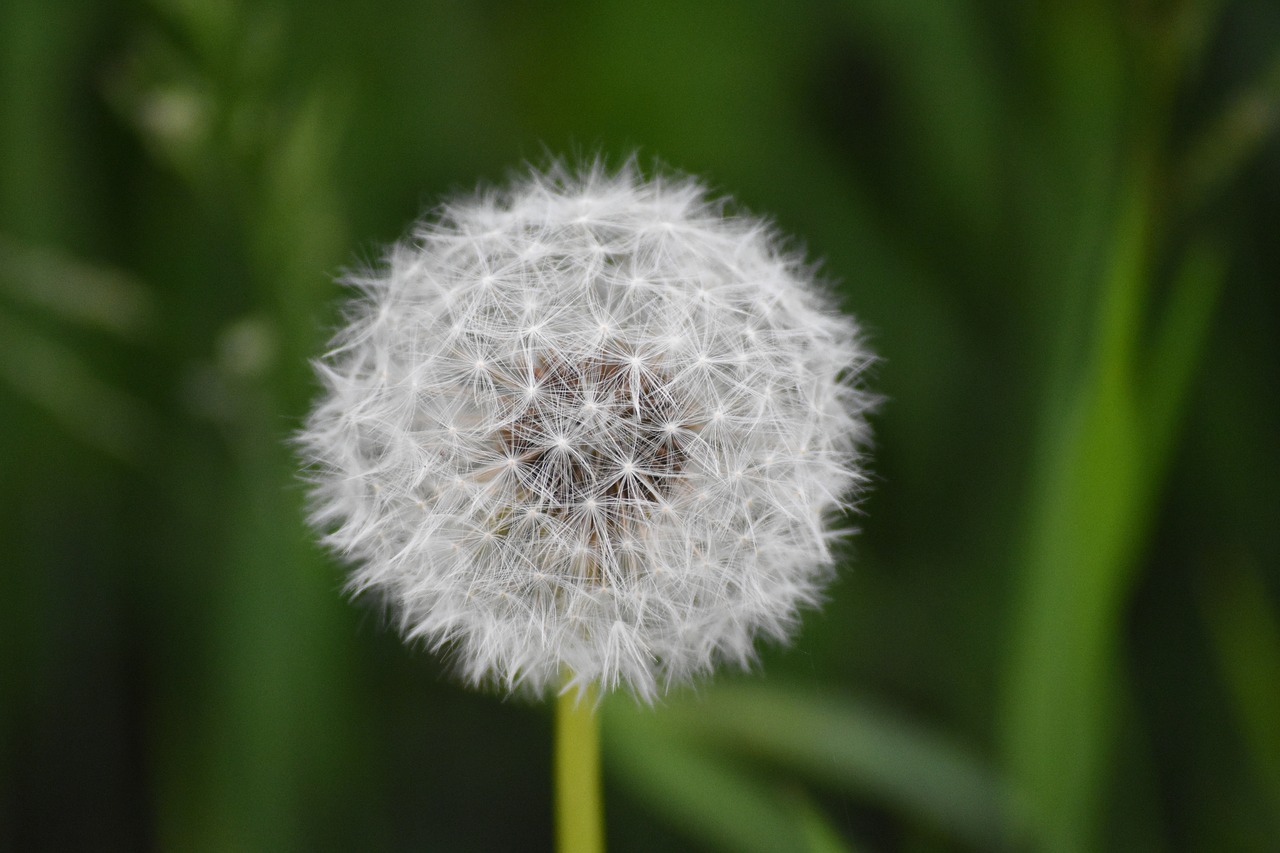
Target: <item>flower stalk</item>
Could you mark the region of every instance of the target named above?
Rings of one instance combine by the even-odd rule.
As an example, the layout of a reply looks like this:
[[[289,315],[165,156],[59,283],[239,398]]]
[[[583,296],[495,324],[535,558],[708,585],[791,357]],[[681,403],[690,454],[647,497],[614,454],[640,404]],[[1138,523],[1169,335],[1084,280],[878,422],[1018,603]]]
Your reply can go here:
[[[604,853],[604,828],[599,755],[599,726],[595,687],[580,692],[569,687],[561,692],[556,702],[554,767],[556,836],[558,853]]]

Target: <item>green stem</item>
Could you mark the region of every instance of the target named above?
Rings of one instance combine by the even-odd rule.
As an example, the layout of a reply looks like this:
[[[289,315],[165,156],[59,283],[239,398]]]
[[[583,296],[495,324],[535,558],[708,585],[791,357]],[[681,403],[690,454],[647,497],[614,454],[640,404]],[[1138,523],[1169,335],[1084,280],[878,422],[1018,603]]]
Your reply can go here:
[[[604,835],[599,756],[599,735],[594,688],[579,694],[577,690],[568,689],[558,697],[556,706],[554,775],[556,796],[556,828],[558,853],[604,853]]]

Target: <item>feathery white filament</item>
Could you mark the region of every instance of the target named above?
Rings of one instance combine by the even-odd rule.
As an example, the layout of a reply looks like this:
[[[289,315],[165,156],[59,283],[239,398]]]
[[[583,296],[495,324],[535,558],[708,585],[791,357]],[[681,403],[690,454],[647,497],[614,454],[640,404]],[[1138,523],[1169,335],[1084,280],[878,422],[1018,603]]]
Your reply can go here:
[[[757,635],[786,639],[802,605],[813,604],[832,566],[830,516],[854,498],[863,479],[858,460],[872,398],[856,381],[871,359],[852,320],[836,312],[797,258],[783,253],[770,229],[757,219],[726,216],[690,178],[644,181],[632,165],[612,173],[598,166],[575,172],[559,166],[524,176],[510,189],[452,202],[391,250],[382,269],[350,281],[364,293],[317,369],[326,387],[299,438],[313,478],[314,522],[327,532],[326,543],[354,562],[353,590],[377,592],[389,602],[406,636],[452,650],[466,678],[542,693],[567,669],[577,681],[626,686],[644,698],[726,660],[748,664]]]

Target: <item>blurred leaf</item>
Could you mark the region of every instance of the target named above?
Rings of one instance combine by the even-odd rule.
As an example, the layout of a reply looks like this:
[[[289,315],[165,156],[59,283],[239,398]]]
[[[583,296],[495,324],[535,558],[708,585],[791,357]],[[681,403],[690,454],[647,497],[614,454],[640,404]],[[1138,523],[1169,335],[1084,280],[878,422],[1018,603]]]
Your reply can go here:
[[[137,49],[126,68],[109,79],[106,86],[108,99],[124,120],[133,126],[153,157],[167,165],[193,185],[212,181],[214,165],[209,156],[215,111],[206,83],[178,61],[167,59],[174,53],[169,46],[150,46]]]
[[[138,463],[155,440],[156,427],[153,418],[141,404],[129,395],[98,378],[89,364],[72,350],[55,341],[29,330],[0,314],[0,377],[21,394],[54,417],[59,424],[77,438],[123,461]]]
[[[1107,757],[1116,688],[1115,645],[1120,610],[1134,575],[1135,560],[1151,509],[1149,500],[1154,483],[1133,386],[1133,359],[1141,326],[1149,221],[1146,173],[1138,169],[1122,203],[1112,248],[1111,266],[1100,297],[1089,368],[1058,392],[1068,400],[1063,420],[1046,418],[1025,560],[1024,592],[1011,654],[1005,722],[1007,759],[1017,785],[1026,792],[1037,831],[1052,850],[1089,850]],[[1059,412],[1062,402],[1052,398],[1045,402],[1050,412]]]
[[[0,293],[16,301],[36,306],[63,321],[80,324],[128,338],[137,337],[149,331],[156,319],[155,305],[145,287],[123,273],[91,265],[50,250],[22,244],[0,233]]]
[[[1212,568],[1212,579],[1206,578],[1199,598],[1221,672],[1232,700],[1238,726],[1248,745],[1254,768],[1271,801],[1275,832],[1280,834],[1280,615],[1271,604],[1273,600],[1257,567],[1247,560],[1227,559]]]
[[[1009,762],[1019,786],[1026,789],[1037,826],[1052,850],[1090,849],[1107,772],[1119,677],[1115,669],[1119,627],[1182,413],[1182,403],[1199,360],[1224,272],[1222,257],[1202,245],[1190,252],[1180,271],[1165,319],[1156,331],[1150,364],[1140,364],[1146,309],[1153,222],[1149,166],[1133,165],[1114,231],[1110,267],[1100,295],[1087,368],[1060,390],[1068,408],[1058,399],[1048,399],[1026,560],[1025,591],[1011,660],[1006,731]]]
[[[202,65],[224,71],[234,71],[233,51],[244,45],[239,44],[244,14],[243,5],[239,0],[151,0],[150,7],[183,35],[190,44]]]
[[[812,853],[856,853],[856,848],[851,846],[837,831],[828,819],[810,799],[802,793],[797,791],[791,797],[805,834],[807,849]]]
[[[280,134],[266,147],[263,170],[266,177],[251,195],[255,221],[250,238],[255,265],[267,290],[264,294],[284,332],[282,403],[293,408],[310,390],[308,360],[317,347],[320,328],[315,309],[332,294],[332,276],[343,260],[348,241],[343,207],[330,178],[345,128],[342,100],[343,87],[328,79],[319,81],[299,104],[281,117]]]
[[[68,243],[102,226],[96,219],[96,205],[85,201],[93,187],[85,185],[86,172],[75,168],[87,149],[100,161],[105,161],[100,150],[82,140],[88,128],[78,109],[84,106],[76,83],[99,36],[98,28],[111,19],[111,10],[104,4],[73,0],[7,0],[0,4],[0,229],[46,242]]]
[[[999,182],[1004,153],[1002,132],[1007,112],[988,35],[980,25],[977,6],[966,0],[930,4],[884,0],[865,0],[836,6],[848,23],[848,31],[859,39],[875,38],[902,91],[904,128],[894,145],[910,150],[912,167],[900,174],[898,192],[912,191],[929,201],[919,209],[927,216],[934,205],[947,205],[950,228],[987,230],[994,227],[1000,195],[991,191]]]
[[[1189,146],[1176,177],[1179,203],[1184,214],[1194,212],[1208,202],[1238,175],[1280,125],[1280,54],[1276,54],[1257,81],[1234,97],[1216,119]]]
[[[883,802],[911,818],[921,820],[979,847],[995,847],[1019,839],[1020,829],[1009,790],[980,760],[942,737],[861,702],[823,694],[804,694],[791,689],[743,684],[722,684],[709,689],[703,698],[676,703],[657,711],[630,711],[634,715],[652,714],[656,724],[679,732],[682,739],[703,749],[714,748],[783,765],[820,783]],[[610,706],[610,724],[616,711]],[[618,718],[629,719],[618,710]]]
[[[1172,285],[1173,291],[1163,319],[1154,331],[1149,360],[1142,372],[1146,386],[1144,390],[1144,415],[1152,441],[1147,451],[1157,461],[1167,454],[1175,431],[1183,419],[1183,409],[1192,378],[1202,356],[1226,273],[1226,260],[1218,248],[1201,243],[1192,246],[1186,253]]]
[[[215,595],[205,603],[210,626],[200,714],[178,730],[166,748],[163,788],[157,806],[163,844],[183,849],[306,850],[317,820],[313,813],[341,795],[334,781],[348,776],[354,739],[341,735],[353,688],[348,650],[340,640],[346,609],[335,589],[337,579],[302,524],[302,488],[293,481],[297,465],[285,443],[309,389],[306,356],[314,347],[317,308],[328,272],[345,255],[340,202],[331,192],[331,154],[341,134],[330,114],[331,94],[323,81],[308,81],[301,93],[290,88],[282,44],[285,20],[280,6],[164,0],[155,4],[164,20],[149,20],[145,38],[135,40],[128,66],[111,89],[112,98],[156,157],[183,179],[188,196],[227,224],[232,240],[217,249],[243,277],[236,284],[243,317],[215,340],[218,386],[229,404],[230,482],[234,499],[217,564],[220,573]]]
[[[624,699],[609,702],[603,715],[605,751],[610,778],[689,835],[714,848],[735,853],[774,853],[824,849],[811,845],[815,834],[814,817],[794,807],[781,788],[763,781],[724,758],[694,744],[668,727],[665,713],[636,707]]]

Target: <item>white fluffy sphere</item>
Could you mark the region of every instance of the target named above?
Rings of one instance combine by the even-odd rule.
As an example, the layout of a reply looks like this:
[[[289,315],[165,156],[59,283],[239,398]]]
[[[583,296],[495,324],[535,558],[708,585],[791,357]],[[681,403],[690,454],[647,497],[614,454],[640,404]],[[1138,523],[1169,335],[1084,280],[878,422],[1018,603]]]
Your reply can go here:
[[[757,219],[729,216],[688,178],[646,180],[630,167],[528,172],[508,189],[455,200],[416,227],[410,240],[392,247],[381,269],[349,281],[362,293],[317,369],[325,387],[299,438],[312,480],[313,522],[354,566],[351,587],[384,598],[407,636],[449,651],[468,680],[543,693],[568,674],[571,684],[624,685],[644,698],[727,660],[748,665],[757,635],[786,639],[831,572],[832,520],[858,496],[869,395],[857,379],[871,359],[851,318],[839,314],[798,257],[782,251],[772,229]]]

